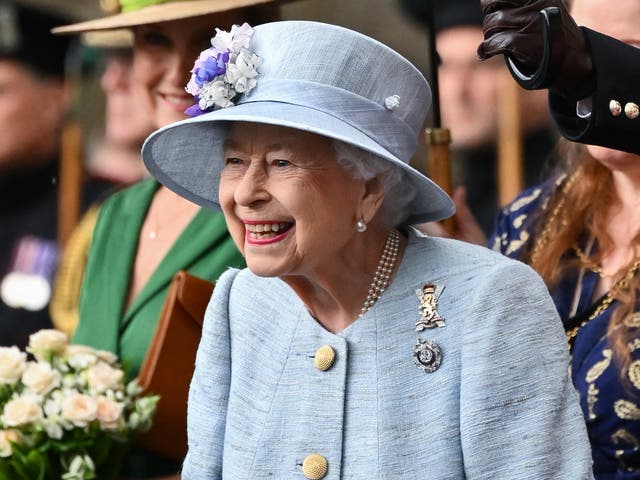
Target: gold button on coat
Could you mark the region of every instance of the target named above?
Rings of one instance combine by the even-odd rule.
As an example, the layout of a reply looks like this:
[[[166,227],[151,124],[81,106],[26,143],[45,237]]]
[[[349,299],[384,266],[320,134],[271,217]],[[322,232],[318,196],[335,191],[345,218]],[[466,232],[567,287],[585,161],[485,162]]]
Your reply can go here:
[[[609,104],[609,108],[611,115],[615,117],[619,116],[622,112],[622,107],[619,101],[615,100],[611,100]]]
[[[330,345],[326,345],[321,347],[317,350],[315,354],[314,363],[315,367],[322,371],[325,371],[331,368],[335,360],[335,351]]]
[[[625,115],[630,119],[636,119],[640,114],[640,109],[638,105],[634,103],[630,102],[625,105]]]
[[[326,474],[328,469],[328,464],[326,459],[322,455],[313,453],[307,456],[303,461],[302,470],[305,477],[310,480],[319,480],[323,478]]]

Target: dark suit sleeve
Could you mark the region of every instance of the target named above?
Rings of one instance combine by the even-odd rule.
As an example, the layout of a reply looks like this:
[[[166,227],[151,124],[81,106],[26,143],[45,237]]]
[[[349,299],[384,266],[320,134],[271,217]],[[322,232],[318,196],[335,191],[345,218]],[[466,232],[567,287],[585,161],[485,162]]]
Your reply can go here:
[[[596,90],[593,95],[593,107],[590,119],[582,119],[576,115],[576,100],[569,100],[559,95],[550,93],[549,100],[551,111],[563,135],[570,140],[582,143],[599,145],[640,154],[640,118],[630,119],[624,112],[625,105],[629,103],[640,105],[640,49],[633,47],[614,39],[583,27],[585,34],[590,46],[596,78]],[[617,116],[612,115],[609,104],[614,99],[622,105],[622,112]]]

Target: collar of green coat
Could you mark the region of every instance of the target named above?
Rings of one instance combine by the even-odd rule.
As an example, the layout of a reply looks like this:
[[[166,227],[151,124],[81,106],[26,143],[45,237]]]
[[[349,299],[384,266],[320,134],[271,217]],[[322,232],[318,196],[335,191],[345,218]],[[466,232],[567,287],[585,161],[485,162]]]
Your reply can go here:
[[[74,337],[74,342],[87,344],[99,348],[119,353],[118,338],[121,331],[144,306],[160,291],[168,286],[173,276],[178,270],[187,269],[220,241],[228,237],[224,216],[202,208],[178,238],[128,309],[124,311],[141,228],[153,197],[160,185],[151,178],[116,194],[104,203],[101,209],[85,273],[80,309],[81,321]]]

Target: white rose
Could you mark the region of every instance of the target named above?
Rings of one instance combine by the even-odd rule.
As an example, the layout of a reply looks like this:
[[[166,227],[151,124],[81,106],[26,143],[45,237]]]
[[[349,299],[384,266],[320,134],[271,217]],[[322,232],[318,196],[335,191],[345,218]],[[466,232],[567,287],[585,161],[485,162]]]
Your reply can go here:
[[[46,432],[48,437],[53,439],[60,440],[64,433],[61,425],[57,421],[51,420],[46,420],[43,424],[45,432]]]
[[[87,373],[88,384],[91,390],[97,392],[103,392],[110,389],[119,389],[122,385],[124,374],[122,370],[113,367],[103,362],[97,364],[90,367]]]
[[[19,443],[21,439],[19,432],[15,430],[0,430],[0,458],[4,458],[8,457],[12,455],[13,451],[11,443]]]
[[[72,393],[62,401],[61,410],[62,417],[68,420],[77,426],[84,427],[97,418],[97,403],[92,396],[76,393]]]
[[[29,336],[29,345],[27,349],[30,352],[37,358],[46,358],[47,354],[52,353],[60,353],[64,351],[68,343],[68,338],[66,334],[54,329],[43,329]]]
[[[65,354],[69,365],[76,370],[83,370],[98,362],[98,355],[96,350],[90,347],[83,345],[69,345],[66,349]]]
[[[10,401],[5,405],[3,414],[0,419],[4,426],[15,427],[35,422],[43,418],[43,411],[36,399],[30,396],[21,396]]]
[[[97,416],[101,426],[105,430],[115,430],[123,426],[123,418],[122,414],[123,410],[123,404],[118,403],[106,397],[99,397],[97,400]]]
[[[99,359],[111,365],[112,364],[116,363],[118,359],[117,355],[109,351],[103,350],[96,350],[95,353],[98,358]]]
[[[0,347],[0,384],[14,384],[20,379],[26,367],[26,353],[20,351],[15,345],[11,347]]]
[[[22,376],[22,381],[25,386],[34,392],[41,395],[45,395],[55,388],[59,386],[61,382],[61,377],[60,373],[52,368],[50,364],[42,362],[30,362],[27,367]]]

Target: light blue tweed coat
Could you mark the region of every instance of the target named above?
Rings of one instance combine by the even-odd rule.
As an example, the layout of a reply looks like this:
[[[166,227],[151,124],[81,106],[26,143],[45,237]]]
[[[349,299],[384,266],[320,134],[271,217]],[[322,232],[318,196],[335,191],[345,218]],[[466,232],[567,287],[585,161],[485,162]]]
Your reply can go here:
[[[451,240],[426,238],[413,232],[395,280],[371,310],[339,334],[328,333],[308,313],[301,301],[285,283],[275,278],[259,278],[247,270],[229,270],[220,278],[207,312],[190,392],[188,421],[189,451],[183,469],[184,480],[217,479],[304,479],[300,464],[309,453],[319,453],[329,461],[326,479],[592,479],[590,448],[576,396],[568,376],[568,355],[563,329],[542,281],[528,267],[484,249]],[[428,281],[447,286],[438,302],[438,311],[446,320],[446,327],[415,332],[419,301],[415,291]],[[443,352],[441,367],[430,375],[415,366],[412,355],[418,336],[436,342]],[[338,352],[334,366],[324,373],[314,367],[313,354],[322,345],[330,345]]]

